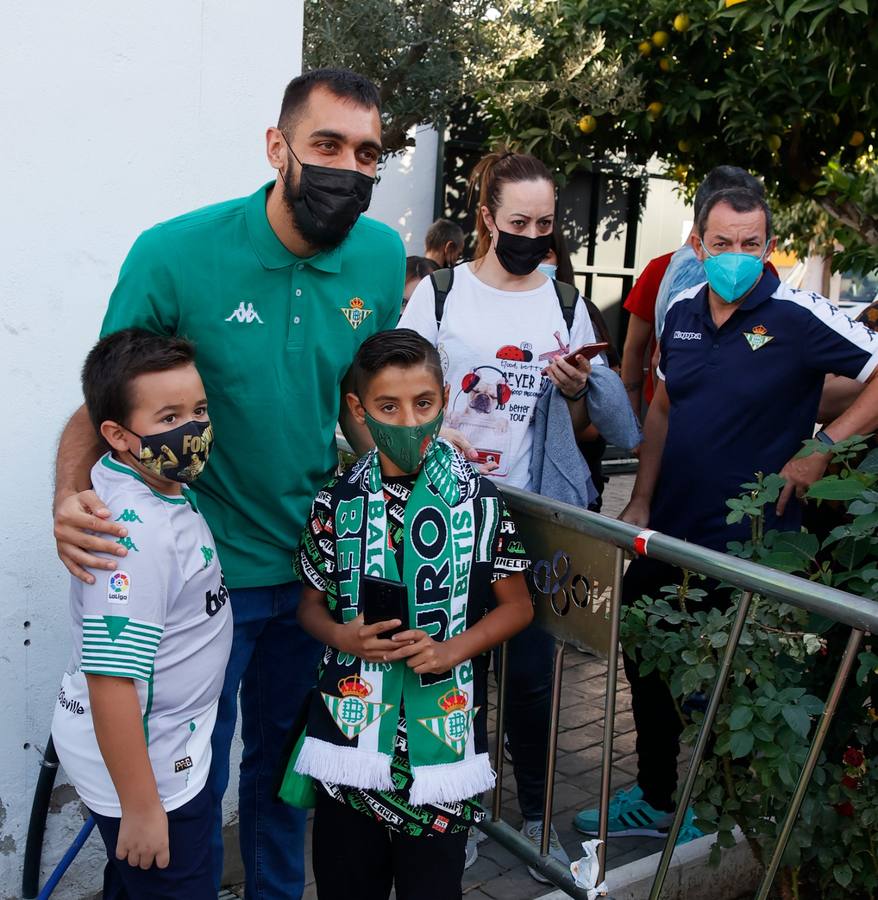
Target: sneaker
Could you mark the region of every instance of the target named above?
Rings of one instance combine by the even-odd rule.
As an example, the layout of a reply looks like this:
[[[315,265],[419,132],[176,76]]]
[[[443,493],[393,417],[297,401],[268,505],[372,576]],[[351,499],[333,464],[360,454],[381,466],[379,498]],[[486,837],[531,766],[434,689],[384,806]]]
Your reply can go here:
[[[637,785],[627,791],[620,790],[610,800],[608,820],[608,837],[640,835],[644,836],[663,837],[661,826],[665,827],[664,836],[672,820],[672,814],[655,809],[644,800],[641,788]],[[586,809],[577,814],[573,822],[574,826],[578,831],[590,835],[597,835],[599,830],[599,809]]]
[[[568,870],[571,862],[568,855],[562,846],[554,827],[550,825],[549,855],[560,863]],[[542,820],[525,820],[520,831],[539,851],[542,842],[543,828]],[[551,880],[533,868],[528,865],[528,871],[532,878],[543,884],[552,884]]]
[[[695,814],[693,808],[690,806],[687,811],[676,842],[676,847],[701,837],[705,834],[694,825]],[[667,825],[659,828],[663,837],[666,837],[670,829],[670,820]]]
[[[464,870],[469,868],[478,860],[478,845],[489,837],[480,829],[471,826],[468,832],[465,853],[465,863]]]

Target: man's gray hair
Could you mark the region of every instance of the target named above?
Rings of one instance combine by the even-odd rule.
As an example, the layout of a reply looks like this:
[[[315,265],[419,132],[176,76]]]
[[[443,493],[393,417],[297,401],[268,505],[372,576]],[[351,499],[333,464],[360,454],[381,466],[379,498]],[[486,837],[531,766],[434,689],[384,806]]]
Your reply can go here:
[[[745,213],[760,209],[764,215],[766,227],[766,241],[773,236],[771,212],[764,198],[754,191],[747,188],[736,187],[717,191],[708,197],[699,211],[695,224],[696,233],[700,236],[704,235],[710,213],[718,204],[722,203],[728,205],[736,212]]]

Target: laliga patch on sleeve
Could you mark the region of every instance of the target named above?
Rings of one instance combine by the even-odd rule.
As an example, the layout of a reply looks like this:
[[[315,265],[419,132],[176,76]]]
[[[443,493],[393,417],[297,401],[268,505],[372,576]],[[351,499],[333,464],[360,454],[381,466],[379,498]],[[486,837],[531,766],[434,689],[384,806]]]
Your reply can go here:
[[[120,570],[116,570],[110,575],[108,580],[107,601],[112,604],[127,605],[129,601],[129,597],[131,586],[131,578],[127,572]]]

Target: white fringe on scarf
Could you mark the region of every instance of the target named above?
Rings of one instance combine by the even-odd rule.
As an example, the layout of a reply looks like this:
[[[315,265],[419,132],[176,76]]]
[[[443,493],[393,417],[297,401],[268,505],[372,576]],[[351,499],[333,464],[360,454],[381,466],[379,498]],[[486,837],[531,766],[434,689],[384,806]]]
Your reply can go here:
[[[307,775],[321,781],[363,789],[392,790],[394,786],[391,776],[391,756],[383,753],[350,747],[339,746],[307,735],[295,763],[295,771],[303,775]]]
[[[469,799],[493,788],[495,784],[496,774],[491,767],[488,753],[482,753],[461,761],[452,763],[413,767],[413,781],[409,801],[412,805],[443,804]]]

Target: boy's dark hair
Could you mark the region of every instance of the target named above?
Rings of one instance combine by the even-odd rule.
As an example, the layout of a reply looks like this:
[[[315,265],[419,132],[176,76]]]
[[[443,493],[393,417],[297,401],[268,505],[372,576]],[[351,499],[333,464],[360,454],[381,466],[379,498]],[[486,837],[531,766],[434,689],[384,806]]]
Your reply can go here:
[[[195,349],[191,342],[182,338],[157,334],[135,327],[113,333],[99,340],[89,353],[83,366],[81,378],[86,407],[93,426],[99,435],[102,422],[109,420],[125,425],[130,415],[132,406],[131,383],[140,374],[164,371],[194,363]]]
[[[715,192],[709,196],[700,210],[695,223],[696,233],[700,236],[704,235],[710,213],[718,204],[723,203],[729,206],[736,212],[744,213],[761,210],[765,216],[766,236],[766,241],[772,237],[772,218],[770,210],[763,196],[751,190],[744,188],[730,188]]]
[[[419,365],[425,365],[435,377],[440,387],[444,388],[444,377],[440,358],[437,350],[431,343],[412,329],[401,328],[377,333],[366,340],[359,348],[352,365],[352,370],[356,392],[361,399],[370,382],[382,369],[392,365],[408,368]]]
[[[465,241],[465,236],[462,228],[453,221],[446,219],[438,219],[429,226],[425,236],[425,251],[443,251],[448,241],[462,249]]]
[[[408,256],[406,259],[406,269],[405,280],[406,282],[414,278],[423,279],[439,268],[439,265],[434,261],[425,257],[415,256]]]
[[[285,90],[278,120],[278,129],[291,131],[306,106],[311,93],[316,87],[323,86],[337,97],[349,100],[365,109],[374,108],[381,112],[380,96],[377,88],[369,79],[350,70],[339,68],[320,68],[306,72],[290,81]]]
[[[720,165],[712,169],[700,184],[696,192],[694,200],[694,214],[696,221],[709,197],[719,191],[735,188],[746,188],[764,199],[765,189],[761,181],[745,170],[739,167],[728,165]]]

